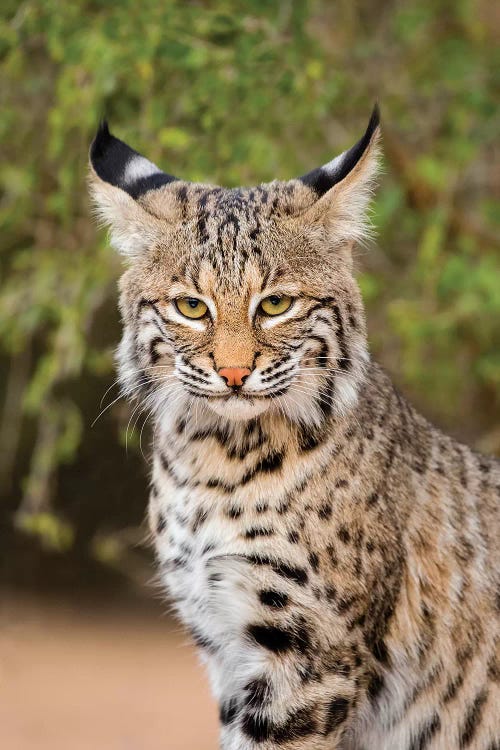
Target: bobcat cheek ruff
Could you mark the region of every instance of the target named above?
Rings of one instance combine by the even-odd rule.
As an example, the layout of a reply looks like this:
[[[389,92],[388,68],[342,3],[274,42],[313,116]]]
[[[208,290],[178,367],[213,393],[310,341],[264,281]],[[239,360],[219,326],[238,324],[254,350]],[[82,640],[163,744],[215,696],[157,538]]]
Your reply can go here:
[[[129,266],[121,281],[120,306],[125,330],[117,356],[123,393],[150,410],[156,426],[149,517],[162,582],[205,659],[219,706],[222,750],[362,750],[495,750],[500,736],[497,590],[499,463],[470,451],[433,427],[408,404],[368,353],[363,305],[352,270],[351,246],[367,238],[366,212],[377,168],[379,119],[376,107],[363,137],[343,154],[299,179],[232,190],[175,179],[116,138],[102,125],[91,148],[91,189],[99,215]]]

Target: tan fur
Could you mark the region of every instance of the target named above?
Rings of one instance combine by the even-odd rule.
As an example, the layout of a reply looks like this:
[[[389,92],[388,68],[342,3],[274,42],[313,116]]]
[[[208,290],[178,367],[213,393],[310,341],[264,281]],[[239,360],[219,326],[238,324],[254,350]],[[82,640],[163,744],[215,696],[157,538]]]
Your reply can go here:
[[[280,747],[322,750],[499,750],[500,734],[498,639],[498,532],[499,464],[446,437],[412,409],[368,355],[362,299],[352,273],[351,246],[366,236],[365,214],[377,161],[377,132],[350,174],[320,197],[300,180],[235,191],[174,181],[137,199],[116,201],[94,172],[95,193],[132,262],[121,281],[121,308],[125,329],[118,360],[125,394],[141,397],[155,418],[154,463],[149,517],[162,577],[180,614],[201,649],[221,711],[221,747],[227,750],[275,750]],[[258,312],[259,299],[270,294],[290,294],[295,304],[280,320],[267,319]],[[205,299],[212,317],[196,322],[182,320],[172,301],[181,296]],[[216,371],[231,365],[253,370],[239,396],[231,394]],[[126,236],[127,221],[141,240],[135,250]]]

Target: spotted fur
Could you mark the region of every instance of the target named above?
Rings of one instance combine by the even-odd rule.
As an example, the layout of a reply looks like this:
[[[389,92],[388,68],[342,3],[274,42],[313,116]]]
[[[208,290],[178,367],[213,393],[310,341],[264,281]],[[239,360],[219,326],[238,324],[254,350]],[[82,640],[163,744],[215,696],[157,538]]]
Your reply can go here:
[[[101,127],[91,150],[91,185],[100,216],[111,228],[112,240],[130,264],[121,281],[121,310],[125,329],[117,358],[124,394],[141,399],[154,418],[154,460],[149,516],[162,579],[207,665],[212,688],[220,707],[221,747],[225,750],[327,749],[369,750],[494,750],[500,743],[498,636],[498,530],[499,464],[446,437],[414,411],[368,354],[363,305],[352,271],[351,246],[366,236],[366,211],[377,163],[378,115],[375,111],[365,135],[352,149],[304,178],[236,190],[188,183],[167,175]],[[181,296],[199,298],[207,304],[210,316],[198,321],[183,319],[172,301]],[[289,311],[273,319],[259,313],[259,300],[270,294],[288,294],[294,301]],[[238,393],[229,387],[217,371],[232,365],[252,371]]]

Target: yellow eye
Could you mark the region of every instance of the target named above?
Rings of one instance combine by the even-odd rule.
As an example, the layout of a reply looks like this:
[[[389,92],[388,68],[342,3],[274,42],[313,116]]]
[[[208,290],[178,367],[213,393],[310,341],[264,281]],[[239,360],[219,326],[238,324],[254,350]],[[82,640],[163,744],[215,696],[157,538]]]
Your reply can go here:
[[[199,319],[205,316],[208,310],[207,305],[202,301],[196,298],[180,298],[174,301],[179,312],[184,316],[191,319]]]
[[[260,310],[267,315],[274,316],[282,314],[290,308],[292,303],[292,297],[285,295],[271,295],[260,302]]]

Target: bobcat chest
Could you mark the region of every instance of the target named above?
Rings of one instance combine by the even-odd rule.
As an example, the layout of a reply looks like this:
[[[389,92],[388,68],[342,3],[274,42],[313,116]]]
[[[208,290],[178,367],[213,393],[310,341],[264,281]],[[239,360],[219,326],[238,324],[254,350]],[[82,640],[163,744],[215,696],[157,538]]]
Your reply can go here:
[[[166,448],[156,452],[149,514],[163,581],[166,585],[183,620],[193,629],[206,629],[209,613],[214,611],[216,598],[227,612],[229,619],[241,616],[252,582],[248,560],[258,558],[296,559],[305,553],[298,549],[294,536],[299,525],[304,525],[301,499],[310,466],[276,450],[252,451],[242,460],[233,460],[222,457],[209,441],[201,444],[187,443],[175,456]]]

